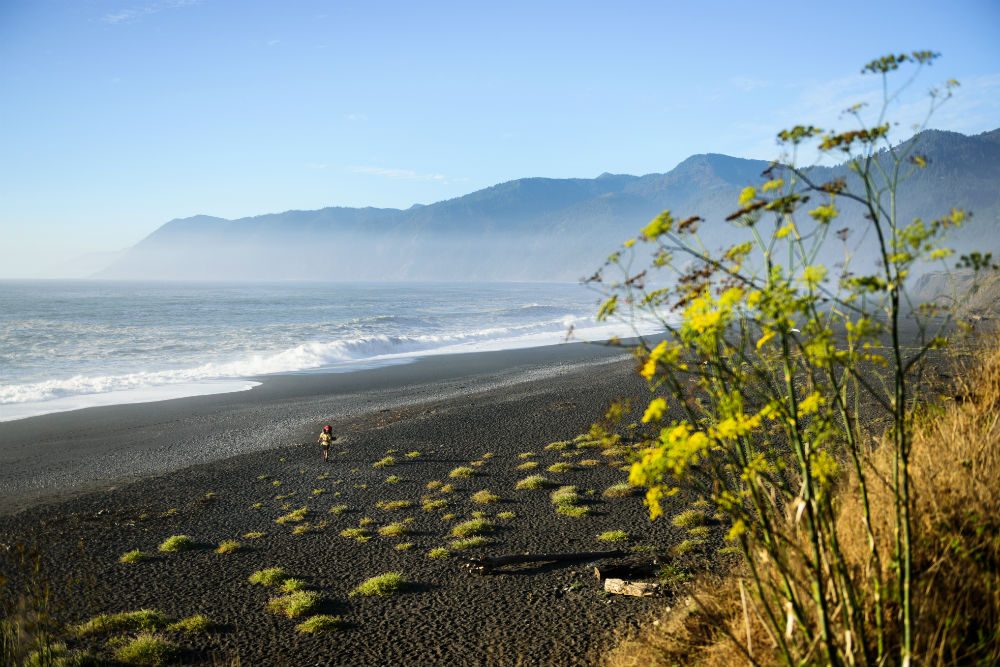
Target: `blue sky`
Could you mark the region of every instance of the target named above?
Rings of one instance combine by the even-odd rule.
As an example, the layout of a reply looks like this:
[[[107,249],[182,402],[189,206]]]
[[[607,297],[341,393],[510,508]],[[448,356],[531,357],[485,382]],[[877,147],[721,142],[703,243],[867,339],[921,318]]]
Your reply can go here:
[[[58,275],[81,254],[127,248],[171,218],[201,213],[229,217],[337,205],[406,207],[452,197],[523,176],[592,177],[606,171],[638,174],[667,171],[692,153],[715,152],[765,159],[775,157],[774,132],[795,122],[836,123],[838,111],[869,94],[872,82],[858,75],[862,63],[888,51],[931,48],[944,55],[914,86],[914,94],[952,76],[963,82],[958,94],[931,125],[973,134],[1000,126],[1000,3],[993,0],[958,2],[860,2],[772,4],[740,2],[354,2],[215,0],[0,0],[0,278]],[[907,123],[916,117],[916,106],[904,104],[894,111]]]

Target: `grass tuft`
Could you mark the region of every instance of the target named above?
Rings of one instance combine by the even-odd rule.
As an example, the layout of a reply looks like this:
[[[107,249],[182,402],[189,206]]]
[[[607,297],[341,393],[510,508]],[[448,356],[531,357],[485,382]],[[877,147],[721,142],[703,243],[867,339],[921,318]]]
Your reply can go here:
[[[367,541],[371,536],[371,531],[363,527],[354,527],[350,528],[346,528],[339,533],[341,537],[352,539],[361,542]]]
[[[300,590],[288,594],[272,598],[267,602],[267,609],[272,613],[284,615],[288,618],[298,618],[314,611],[320,602],[320,594],[310,591]]]
[[[160,544],[158,550],[162,552],[178,552],[193,549],[195,545],[191,538],[185,535],[174,535],[169,537]]]
[[[329,615],[315,615],[296,625],[296,631],[301,634],[316,634],[328,632],[341,628],[343,625],[342,617]]]
[[[378,529],[378,533],[383,536],[392,537],[398,537],[410,534],[411,530],[405,522],[394,522]]]
[[[394,465],[398,462],[395,457],[390,455],[372,464],[372,468],[381,469],[390,466]]]
[[[242,544],[235,540],[227,540],[220,543],[216,549],[215,552],[223,555],[233,553],[238,551],[242,548]]]
[[[492,541],[486,537],[482,535],[454,540],[449,545],[451,550],[455,551],[459,551],[486,546],[493,543]]]
[[[629,537],[628,533],[623,530],[610,530],[604,532],[597,536],[596,540],[603,542],[621,542],[628,541]]]
[[[612,485],[603,491],[603,496],[609,498],[622,498],[636,495],[639,488],[631,486],[628,482],[623,482]]]
[[[391,475],[385,479],[385,483],[390,484],[397,484],[401,482],[402,478],[397,475]]]
[[[83,623],[73,627],[74,633],[80,637],[114,632],[131,631],[146,631],[155,630],[166,625],[166,616],[158,610],[146,609],[141,609],[136,611],[111,614],[100,614]]]
[[[161,637],[147,633],[143,633],[129,640],[114,651],[114,657],[116,661],[129,665],[156,667],[167,664],[177,654],[177,648],[175,644]]]
[[[252,540],[258,539],[266,537],[266,533],[259,531],[249,531],[251,532],[244,533],[242,537],[245,539]]]
[[[377,501],[375,505],[379,510],[392,511],[403,509],[407,509],[413,507],[414,503],[409,500],[394,500],[392,501]]]
[[[434,511],[445,508],[450,502],[446,499],[425,499],[422,504],[422,509],[425,511]]]
[[[279,588],[282,593],[293,593],[299,591],[304,590],[306,586],[304,581],[294,578],[288,578],[282,582]]]
[[[349,597],[361,596],[365,597],[380,596],[387,596],[395,594],[404,590],[409,585],[400,571],[386,573],[372,577],[361,583],[349,593]]]
[[[451,531],[451,535],[458,538],[462,538],[489,533],[493,531],[495,527],[493,523],[486,519],[473,519],[459,524],[453,527]]]
[[[692,528],[704,525],[707,519],[706,515],[702,510],[691,509],[680,513],[673,518],[671,523],[676,527],[681,528]]]
[[[449,474],[449,478],[470,478],[475,476],[476,472],[473,468],[466,466],[461,466],[452,470]]]
[[[548,451],[559,451],[564,450],[570,447],[571,443],[568,441],[557,441],[546,445],[544,449]]]
[[[540,464],[536,461],[527,461],[515,467],[519,470],[531,470],[537,468]]]
[[[516,513],[512,511],[505,511],[497,514],[497,518],[503,520],[510,520],[516,518]]]
[[[248,581],[253,584],[263,585],[269,587],[277,586],[281,584],[290,577],[286,573],[284,569],[279,567],[274,567],[256,571],[249,576]]]
[[[427,558],[434,559],[444,559],[449,558],[450,554],[449,550],[443,547],[438,547],[430,550],[427,554]]]
[[[309,512],[308,507],[303,506],[275,519],[275,523],[281,524],[283,525],[289,523],[295,523],[303,521]]]
[[[471,501],[478,504],[489,504],[499,502],[501,498],[500,496],[486,489],[474,493],[470,497]]]
[[[167,626],[167,630],[172,632],[193,633],[206,632],[211,628],[212,624],[210,620],[205,616],[201,614],[197,614],[179,620]]]
[[[515,488],[518,490],[540,490],[552,486],[552,483],[544,477],[540,475],[532,475],[517,482]]]
[[[548,472],[557,473],[571,472],[577,468],[572,463],[564,462],[558,462],[549,466],[547,469]]]
[[[339,504],[331,507],[328,513],[335,515],[341,515],[349,510],[349,506],[345,504]]]
[[[119,557],[119,562],[123,564],[134,564],[147,559],[148,555],[138,549],[134,549],[123,554]]]

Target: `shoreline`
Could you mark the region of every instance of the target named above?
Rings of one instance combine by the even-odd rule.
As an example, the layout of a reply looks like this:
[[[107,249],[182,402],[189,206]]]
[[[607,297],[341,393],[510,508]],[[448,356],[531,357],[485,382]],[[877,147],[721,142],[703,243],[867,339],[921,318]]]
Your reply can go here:
[[[103,490],[196,465],[211,463],[250,453],[313,440],[321,422],[359,419],[382,411],[495,390],[582,370],[588,365],[626,362],[627,352],[597,343],[572,343],[532,348],[416,357],[410,362],[344,372],[280,374],[247,378],[260,384],[247,391],[203,395],[151,402],[100,406],[0,422],[0,514],[11,514],[37,505],[61,501],[89,492]]]

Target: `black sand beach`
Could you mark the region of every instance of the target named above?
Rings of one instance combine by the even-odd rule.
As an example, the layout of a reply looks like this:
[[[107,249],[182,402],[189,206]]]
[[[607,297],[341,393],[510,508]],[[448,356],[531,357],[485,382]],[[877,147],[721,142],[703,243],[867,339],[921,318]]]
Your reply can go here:
[[[168,635],[183,647],[180,663],[263,665],[593,665],[614,637],[662,601],[604,595],[587,564],[526,567],[488,576],[467,575],[455,558],[429,559],[428,550],[449,546],[451,527],[481,511],[495,526],[489,545],[461,553],[468,555],[602,550],[615,547],[595,540],[601,532],[622,528],[630,534],[624,547],[669,545],[682,533],[665,522],[650,523],[638,497],[604,498],[602,490],[625,479],[621,459],[602,457],[600,449],[545,449],[546,444],[582,434],[614,397],[643,395],[645,389],[620,351],[589,344],[432,358],[408,364],[342,374],[270,377],[250,392],[78,411],[0,424],[0,490],[6,516],[0,517],[3,569],[18,579],[14,545],[20,542],[41,550],[44,577],[54,585],[53,612],[59,621],[74,624],[99,613],[155,608],[174,618],[204,613],[217,625],[210,633]],[[246,580],[254,570],[277,566],[302,579],[324,599],[322,612],[343,616],[345,627],[323,636],[297,635],[294,622],[266,611],[270,591]],[[518,480],[538,472],[557,485],[577,485],[590,514],[576,518],[555,513],[548,490],[514,490]],[[404,594],[383,598],[348,597],[349,592],[368,576],[399,570],[413,585]],[[367,516],[374,529],[409,517],[409,534],[399,537],[374,536],[364,544],[339,535],[344,528],[357,527]],[[321,423],[333,418],[339,439],[326,465],[314,440]],[[274,519],[302,506],[318,531],[297,535]],[[189,535],[200,547],[191,551],[159,555],[156,546],[175,533]],[[132,566],[117,561],[132,548],[156,555]],[[501,501],[479,506],[469,496],[485,488],[500,496]],[[228,538],[241,541],[245,548],[223,556],[212,548]],[[379,509],[378,501],[407,500],[415,505],[397,510]],[[102,638],[69,643],[106,653]],[[473,467],[474,477],[452,479],[448,473],[459,466]],[[450,494],[425,488],[432,479],[455,485]],[[448,503],[430,512],[420,507],[425,496]],[[390,454],[397,464],[377,469],[371,465]],[[572,464],[568,472],[545,472],[558,461]],[[530,459],[540,462],[536,470],[517,469]],[[252,540],[240,537],[252,530],[267,534]]]

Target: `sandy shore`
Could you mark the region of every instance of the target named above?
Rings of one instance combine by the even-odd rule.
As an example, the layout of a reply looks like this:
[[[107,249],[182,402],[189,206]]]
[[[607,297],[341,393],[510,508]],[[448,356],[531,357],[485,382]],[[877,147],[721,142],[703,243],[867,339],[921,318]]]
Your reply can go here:
[[[488,545],[464,554],[578,551],[610,548],[595,537],[604,531],[622,529],[630,533],[626,547],[668,545],[682,536],[666,522],[650,523],[639,498],[605,498],[602,490],[625,479],[620,460],[609,460],[593,449],[546,450],[544,445],[583,433],[611,398],[644,393],[630,362],[598,346],[575,346],[445,357],[348,374],[269,378],[251,392],[80,411],[0,424],[0,489],[7,515],[0,517],[0,543],[27,543],[41,550],[44,577],[56,587],[53,614],[64,623],[78,622],[96,614],[151,607],[177,618],[203,612],[217,624],[211,632],[188,635],[166,633],[184,647],[180,661],[192,664],[224,664],[238,656],[242,665],[593,665],[615,635],[663,602],[603,595],[587,564],[533,567],[483,577],[466,574],[454,559],[429,560],[428,550],[449,545],[451,527],[480,510],[496,524]],[[346,627],[324,636],[298,635],[293,621],[266,612],[267,590],[246,582],[253,570],[280,565],[323,597],[323,611],[343,616]],[[538,471],[556,484],[578,486],[590,514],[577,518],[556,514],[547,491],[515,491],[517,480]],[[347,593],[368,576],[398,570],[413,584],[406,593],[386,598],[351,598]],[[134,548],[156,554],[156,545],[174,533],[190,535],[201,547],[184,553],[160,554],[136,565],[119,564],[119,555]],[[410,534],[396,538],[377,535],[363,544],[339,535],[370,517],[375,528],[410,517]],[[332,417],[341,436],[327,465],[312,442],[319,424]],[[316,532],[297,535],[274,519],[305,505],[311,524],[327,524]],[[226,556],[210,548],[228,538],[242,541],[246,548]],[[502,499],[486,506],[471,502],[471,494],[486,488]],[[476,461],[474,477],[451,479],[448,472]],[[424,487],[432,479],[454,484],[452,493],[430,492]],[[415,506],[392,511],[378,508],[378,501],[407,500]],[[448,504],[428,512],[419,505],[428,494]],[[535,452],[536,471],[521,470],[523,452]],[[390,452],[400,462],[382,470],[371,466]],[[103,638],[69,643],[105,652]],[[17,579],[12,549],[1,565]],[[569,472],[545,472],[556,462],[571,463]],[[252,530],[267,534],[254,541],[240,537]],[[348,505],[342,514],[329,513],[337,505]]]

